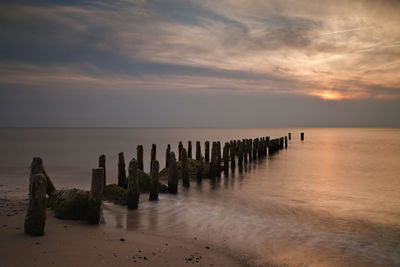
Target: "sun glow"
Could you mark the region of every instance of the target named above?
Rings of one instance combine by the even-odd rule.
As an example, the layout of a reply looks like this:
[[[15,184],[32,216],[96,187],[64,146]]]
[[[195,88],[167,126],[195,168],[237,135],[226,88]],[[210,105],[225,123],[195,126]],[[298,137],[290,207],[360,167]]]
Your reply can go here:
[[[316,96],[324,100],[333,101],[335,101],[343,99],[343,97],[339,92],[331,91],[324,91],[320,92],[316,92],[311,94],[315,96]]]

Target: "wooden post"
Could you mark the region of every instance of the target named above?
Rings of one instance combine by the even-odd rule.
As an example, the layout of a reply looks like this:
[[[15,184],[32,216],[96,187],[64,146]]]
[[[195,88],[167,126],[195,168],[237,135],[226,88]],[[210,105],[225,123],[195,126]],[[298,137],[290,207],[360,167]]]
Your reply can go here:
[[[152,164],[156,159],[156,144],[152,144],[151,154],[150,169],[150,175],[151,177],[152,168]]]
[[[201,146],[200,141],[196,141],[196,160],[198,160],[198,162],[201,158],[202,157],[201,152]]]
[[[201,157],[199,161],[199,163],[197,167],[197,174],[196,172],[197,182],[200,183],[201,183],[203,176],[203,157]]]
[[[137,148],[137,157],[138,169],[144,171],[144,165],[143,161],[144,163],[143,156],[143,147],[142,145],[138,145]]]
[[[285,137],[285,148],[289,147],[288,146],[288,140],[286,135]]]
[[[224,146],[223,152],[224,166],[224,171],[226,175],[229,171],[229,144],[227,141]]]
[[[304,132],[301,132],[301,139],[303,142],[304,138]]]
[[[182,183],[184,187],[189,187],[190,185],[189,174],[187,162],[187,153],[185,148],[183,148],[182,151],[182,162],[181,169],[182,179]]]
[[[177,194],[178,190],[178,171],[176,163],[175,153],[171,151],[170,156],[169,166],[168,175],[168,189],[169,193],[176,194]]]
[[[188,149],[187,154],[188,152],[188,158],[192,158],[192,142],[190,141],[188,141]]]
[[[245,139],[243,139],[243,142],[242,140],[244,148],[243,151],[244,164],[246,164],[247,166],[248,160],[248,147],[247,140]]]
[[[105,169],[104,170],[104,187],[106,187],[106,181],[107,183],[106,178],[106,156],[103,154],[99,156],[99,163],[98,167],[101,168]]]
[[[288,135],[288,139],[291,140],[291,133],[289,131]]]
[[[209,158],[210,152],[210,148],[209,144],[210,145],[209,141],[206,141],[205,144],[205,162],[209,162],[210,156]]]
[[[244,146],[243,142],[239,141],[238,144],[239,148],[238,157],[238,164],[239,168],[242,168],[243,164],[243,154]]]
[[[256,138],[255,140],[254,138],[253,147],[253,152],[252,150],[253,154],[253,159],[256,160],[257,160],[257,156],[258,144],[258,138]]]
[[[267,156],[269,144],[270,138],[271,137],[267,136],[265,142],[265,147],[266,145],[265,150],[265,156]]]
[[[126,173],[125,162],[124,157],[124,153],[122,152],[120,152],[118,156],[118,186],[122,187],[126,189],[127,188]]]
[[[216,151],[217,155],[216,160],[217,158],[216,167],[216,173],[217,177],[220,177],[221,175],[221,166],[222,162],[221,153],[221,144],[219,140],[217,143],[217,147]]]
[[[43,161],[40,157],[34,157],[31,164],[30,178],[29,183],[29,193],[30,193],[32,188],[33,180],[34,175],[38,174],[42,174],[45,176],[46,186],[46,192],[49,196],[55,191],[55,187],[52,182],[50,178],[46,172],[44,168]]]
[[[183,146],[182,142],[180,141],[179,140],[178,150],[178,154],[179,152],[178,157],[179,161],[182,161],[182,157],[181,157]]]
[[[151,179],[151,187],[149,196],[149,200],[152,201],[158,200],[159,186],[159,163],[156,159],[152,164]]]
[[[236,142],[232,141],[230,143],[230,158],[231,170],[234,170],[236,166],[235,161],[235,152],[236,150],[235,143]]]
[[[165,168],[169,168],[169,164],[171,151],[170,148],[170,144],[168,144],[166,151],[165,164]]]
[[[216,172],[217,158],[217,143],[215,142],[213,142],[211,152],[211,160],[209,168],[209,176],[211,179],[215,179]]]
[[[88,222],[91,224],[99,224],[100,220],[100,214],[101,208],[102,196],[104,189],[104,181],[103,183],[104,175],[104,169],[102,168],[95,168],[93,169],[92,170],[92,176],[91,189],[89,193],[88,206]]]
[[[47,184],[45,175],[42,173],[36,173],[29,179],[33,182],[30,183],[29,204],[24,224],[24,233],[35,236],[40,236],[44,234],[45,225],[46,221],[46,211],[47,207],[46,200],[46,190]]]
[[[139,187],[138,182],[138,162],[133,158],[129,163],[128,174],[129,172],[128,181],[128,192],[127,201],[128,209],[137,209],[140,195]]]
[[[280,149],[283,149],[284,147],[284,139],[282,136],[280,139]]]
[[[252,156],[253,154],[253,141],[254,140],[250,139],[248,141],[249,147],[247,148],[249,148],[248,152],[249,156],[249,162],[252,162],[253,158]]]

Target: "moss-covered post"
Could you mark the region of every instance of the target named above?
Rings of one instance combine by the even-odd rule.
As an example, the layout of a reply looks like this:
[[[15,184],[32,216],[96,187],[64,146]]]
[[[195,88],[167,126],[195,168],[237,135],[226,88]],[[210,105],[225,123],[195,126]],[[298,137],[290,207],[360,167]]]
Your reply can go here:
[[[168,173],[168,189],[169,193],[176,194],[177,194],[178,190],[178,171],[176,161],[175,153],[171,151],[170,156],[169,166]]]
[[[199,161],[199,165],[198,163],[196,173],[197,182],[200,183],[201,183],[203,176],[203,157],[201,157]]]
[[[301,132],[301,140],[304,141],[304,132]]]
[[[291,133],[289,131],[288,135],[288,139],[291,140]]]
[[[232,141],[230,143],[230,163],[232,172],[234,170],[236,166],[235,159],[235,152],[236,150],[235,143],[236,142]]]
[[[192,142],[190,141],[188,141],[188,148],[187,155],[188,153],[188,158],[192,158]]]
[[[101,208],[102,196],[104,189],[104,181],[103,183],[104,175],[104,169],[102,168],[93,168],[92,171],[92,176],[91,189],[89,193],[88,206],[88,223],[93,224],[99,224],[100,220],[100,214]]]
[[[200,161],[198,160],[200,160],[202,156],[201,151],[201,146],[200,141],[196,141],[196,160]]]
[[[144,169],[144,165],[143,161],[144,163],[143,156],[143,147],[142,145],[138,145],[137,148],[137,159],[138,169],[143,171]]]
[[[118,156],[118,186],[122,187],[126,189],[127,188],[126,173],[125,161],[124,157],[124,153],[122,152],[120,152]]]
[[[46,184],[46,192],[50,197],[55,190],[55,187],[52,182],[50,178],[46,172],[44,168],[43,161],[40,157],[34,157],[31,164],[30,176],[29,183],[29,193],[30,193],[32,188],[33,178],[36,174],[43,174],[45,178]]]
[[[152,168],[152,164],[156,159],[156,144],[152,144],[151,154],[150,169],[150,174],[151,176]]]
[[[158,200],[159,186],[159,163],[156,159],[152,164],[151,179],[151,187],[149,196],[149,200],[152,201]]]
[[[46,201],[46,190],[47,184],[45,175],[42,173],[35,173],[31,179],[32,180],[29,195],[29,204],[24,224],[24,233],[35,236],[40,236],[44,234],[45,225],[46,221],[46,210],[47,206]]]
[[[189,173],[188,166],[187,157],[187,153],[185,148],[183,148],[182,151],[182,166],[181,164],[182,183],[184,187],[189,187],[190,185]]]
[[[209,155],[210,157],[210,145],[209,141],[205,141],[205,162],[209,162],[210,158]]]
[[[224,171],[224,172],[226,175],[229,171],[229,143],[227,142],[226,141],[223,149]]]
[[[168,144],[166,151],[165,164],[165,168],[169,168],[170,155],[171,151],[170,148],[170,144]]]
[[[103,154],[99,156],[99,162],[98,166],[99,168],[103,168],[104,170],[104,175],[103,179],[104,185],[104,189],[106,186],[106,181],[107,183],[106,178],[106,156]]]
[[[289,147],[288,146],[288,140],[286,135],[285,137],[285,148]]]
[[[138,162],[133,158],[129,163],[128,174],[129,172],[128,181],[128,190],[127,195],[128,193],[127,199],[127,203],[128,209],[137,209],[139,200],[140,192],[138,182]]]
[[[180,162],[182,159],[181,155],[182,153],[183,145],[181,141],[179,141],[178,150],[178,158]]]

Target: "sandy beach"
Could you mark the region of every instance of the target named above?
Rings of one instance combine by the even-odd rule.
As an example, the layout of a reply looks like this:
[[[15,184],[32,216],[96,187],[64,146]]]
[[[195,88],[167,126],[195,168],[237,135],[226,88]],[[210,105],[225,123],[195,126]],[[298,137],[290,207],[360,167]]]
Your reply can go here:
[[[9,199],[3,197],[0,202],[0,266],[116,266],[134,265],[139,266],[184,266],[188,265],[209,266],[242,266],[238,262],[214,248],[212,244],[204,244],[197,239],[189,240],[183,240],[167,238],[144,232],[129,231],[124,229],[118,229],[102,225],[91,226],[82,221],[59,220],[53,217],[49,209],[47,213],[45,235],[41,237],[32,237],[24,234],[24,218],[27,205],[26,200],[18,199]]]

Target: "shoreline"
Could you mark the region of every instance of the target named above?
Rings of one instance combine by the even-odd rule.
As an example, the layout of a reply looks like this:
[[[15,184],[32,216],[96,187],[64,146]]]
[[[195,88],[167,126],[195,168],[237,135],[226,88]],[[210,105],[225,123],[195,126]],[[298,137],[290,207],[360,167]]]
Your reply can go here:
[[[52,214],[51,210],[47,209],[47,215],[45,235],[40,237],[34,237],[24,234],[24,220],[27,204],[25,199],[8,199],[2,198],[0,210],[0,257],[2,261],[0,266],[47,266],[51,265],[62,266],[83,265],[88,266],[92,265],[101,266],[119,265],[156,266],[182,266],[188,264],[200,266],[243,266],[244,264],[204,243],[198,240],[180,239],[155,235],[150,233],[119,229],[102,224],[98,225],[89,225],[84,221],[62,220],[55,218]]]

